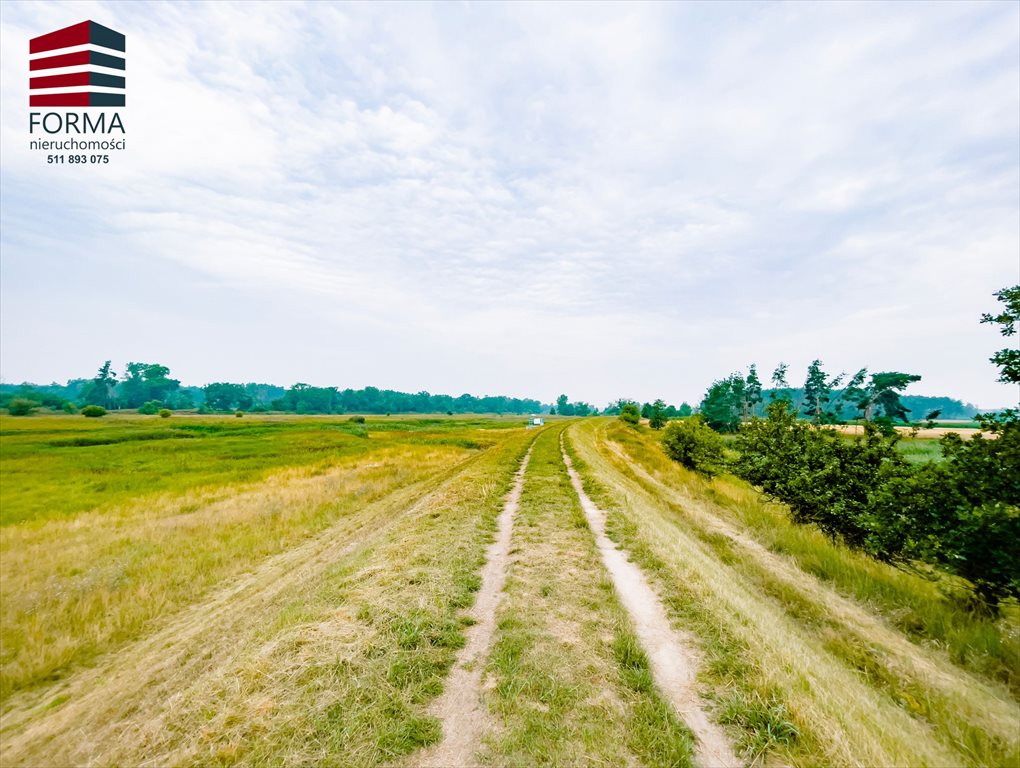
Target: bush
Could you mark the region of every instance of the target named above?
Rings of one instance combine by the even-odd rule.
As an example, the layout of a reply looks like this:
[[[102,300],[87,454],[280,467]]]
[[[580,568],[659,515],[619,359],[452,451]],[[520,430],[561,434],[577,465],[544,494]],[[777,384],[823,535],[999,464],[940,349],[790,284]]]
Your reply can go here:
[[[350,422],[360,424],[364,424],[366,420],[364,416],[356,415],[357,416],[352,416],[347,420]]]
[[[81,409],[81,414],[89,418],[98,418],[104,416],[107,412],[105,408],[97,405],[88,405]]]
[[[663,448],[667,455],[687,468],[710,476],[718,473],[723,465],[723,443],[720,435],[706,425],[700,416],[694,416],[682,421],[672,423],[664,431],[662,440]]]
[[[244,416],[244,412],[240,410],[237,410],[234,414],[236,418],[241,418]]]
[[[158,411],[158,414],[160,417],[165,419],[170,417],[172,415],[172,411],[165,408],[163,408]]]
[[[77,410],[76,405],[71,401],[65,401],[61,406],[63,411],[68,414],[74,414]]]
[[[622,408],[619,417],[620,420],[632,426],[637,426],[640,422],[641,416],[637,405],[633,403],[627,403]]]
[[[146,415],[154,415],[158,413],[161,405],[161,402],[157,400],[153,400],[145,403],[138,409],[138,413]]]
[[[29,415],[38,408],[42,404],[36,401],[24,398],[12,398],[8,404],[8,411],[11,416],[25,416]]]
[[[773,497],[789,505],[795,521],[814,524],[829,535],[885,561],[902,564],[920,560],[969,581],[978,604],[994,612],[1003,599],[1020,597],[1020,472],[1020,423],[1006,423],[998,427],[998,439],[988,440],[978,436],[966,442],[951,433],[942,439],[944,462],[911,465],[896,450],[897,437],[884,437],[880,428],[866,423],[864,437],[851,440],[830,429],[821,429],[798,421],[783,401],[769,405],[767,420],[755,419],[743,428],[737,442],[741,454],[734,471]]]

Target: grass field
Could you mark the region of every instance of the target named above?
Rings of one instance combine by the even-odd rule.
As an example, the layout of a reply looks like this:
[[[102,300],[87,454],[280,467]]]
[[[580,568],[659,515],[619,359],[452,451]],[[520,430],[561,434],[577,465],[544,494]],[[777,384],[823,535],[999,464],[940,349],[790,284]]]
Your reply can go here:
[[[474,755],[480,765],[691,765],[697,744],[682,716],[668,704],[647,657],[647,643],[606,570],[560,453],[561,435],[588,494],[605,513],[609,533],[648,578],[676,632],[691,648],[699,695],[745,765],[1016,765],[1020,759],[1020,611],[1009,605],[997,621],[973,615],[946,598],[935,582],[873,562],[789,521],[783,509],[729,475],[706,481],[665,459],[651,430],[627,428],[614,419],[554,420],[543,429],[525,430],[523,418],[375,418],[268,416],[159,418],[116,415],[95,421],[72,416],[0,417],[0,752],[3,765],[414,765],[443,739],[443,720],[433,709],[474,620],[469,613],[503,502],[528,451],[494,634],[483,663],[479,706],[485,721]]]

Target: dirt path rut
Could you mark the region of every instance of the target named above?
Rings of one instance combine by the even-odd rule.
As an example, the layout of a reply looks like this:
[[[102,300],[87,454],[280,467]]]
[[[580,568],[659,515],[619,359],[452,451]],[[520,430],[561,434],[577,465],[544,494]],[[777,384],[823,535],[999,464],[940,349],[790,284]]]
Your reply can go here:
[[[488,723],[488,718],[482,699],[482,671],[493,640],[496,624],[496,612],[505,584],[512,537],[513,524],[523,489],[525,474],[532,451],[529,447],[515,476],[514,482],[498,520],[496,537],[487,552],[485,564],[481,572],[481,586],[469,615],[476,623],[466,630],[466,644],[460,652],[441,695],[432,706],[432,713],[442,721],[443,738],[440,743],[422,753],[416,763],[423,768],[447,768],[471,765]]]
[[[694,758],[702,768],[741,765],[722,729],[708,718],[704,704],[696,690],[696,672],[698,664],[698,654],[692,642],[673,630],[662,604],[641,571],[606,535],[606,515],[587,495],[569,457],[564,449],[561,436],[561,452],[571,481],[593,533],[604,564],[611,576],[618,596],[634,622],[637,636],[648,657],[656,685],[698,739]]]

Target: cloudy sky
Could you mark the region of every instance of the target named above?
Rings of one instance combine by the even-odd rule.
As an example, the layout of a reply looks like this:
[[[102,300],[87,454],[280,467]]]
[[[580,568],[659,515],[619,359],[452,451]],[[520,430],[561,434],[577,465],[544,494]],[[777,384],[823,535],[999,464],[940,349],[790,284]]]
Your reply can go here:
[[[6,382],[59,380],[92,374],[103,360],[162,362],[188,384],[230,380],[520,395],[552,400],[561,392],[602,405],[619,396],[697,401],[709,381],[755,362],[766,371],[784,359],[798,384],[809,361],[819,356],[830,370],[902,370],[923,375],[913,393],[953,395],[989,408],[1017,402],[1017,390],[998,383],[988,356],[1006,342],[977,318],[996,307],[992,292],[1020,280],[1020,3],[568,4],[31,3],[0,6],[2,169],[0,374]],[[104,167],[52,166],[28,147],[28,39],[88,18],[127,34],[126,150]]]

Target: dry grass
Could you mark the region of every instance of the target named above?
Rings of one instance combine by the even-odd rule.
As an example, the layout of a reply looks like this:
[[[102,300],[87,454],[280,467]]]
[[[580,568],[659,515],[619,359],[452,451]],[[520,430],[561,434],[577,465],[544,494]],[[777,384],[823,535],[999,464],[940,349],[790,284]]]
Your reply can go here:
[[[648,664],[617,601],[559,453],[557,427],[538,437],[528,471],[514,535],[513,561],[506,589],[506,600],[500,612],[496,643],[487,668],[492,687],[487,698],[500,723],[482,755],[482,763],[511,766],[629,765],[688,766],[692,745],[688,732],[654,691]]]
[[[1020,745],[1017,732],[1020,710],[1002,686],[994,685],[953,665],[946,653],[916,644],[862,604],[843,595],[811,573],[803,572],[792,558],[776,554],[726,518],[708,494],[698,492],[705,485],[725,485],[727,480],[705,481],[666,459],[658,448],[644,452],[630,435],[615,433],[632,449],[624,456],[621,444],[607,443],[624,461],[616,465],[662,499],[665,505],[722,560],[822,638],[830,652],[867,676],[872,684],[917,717],[934,724],[946,742],[957,745],[975,765],[995,764],[1017,756]]]
[[[281,552],[255,563],[156,625],[146,625],[139,639],[120,644],[116,652],[96,656],[93,668],[73,670],[61,681],[10,697],[0,736],[5,765],[288,763],[374,765],[415,749],[437,738],[437,723],[425,713],[427,702],[438,693],[456,648],[464,641],[457,612],[471,601],[484,548],[515,465],[531,434],[501,429],[498,444],[457,465],[458,450],[425,447],[411,454],[377,457],[347,489],[351,497],[311,539],[275,541]],[[328,471],[315,477],[299,477],[241,498],[222,499],[199,526],[184,525],[180,511],[137,520],[129,528],[138,535],[159,536],[167,519],[179,537],[192,530],[209,537],[221,521],[284,517],[300,521],[302,505],[336,504],[337,478]],[[276,499],[265,507],[256,507],[259,499]]]
[[[601,502],[611,506],[610,524],[637,560],[658,575],[663,593],[671,602],[677,623],[701,635],[714,664],[703,677],[707,690],[727,706],[720,714],[745,728],[749,756],[765,757],[756,747],[761,741],[755,710],[778,708],[788,719],[797,737],[769,746],[779,760],[800,764],[865,765],[934,765],[981,764],[981,756],[972,752],[973,745],[956,743],[951,729],[927,721],[890,696],[841,653],[835,653],[817,627],[762,587],[762,582],[739,565],[750,553],[714,547],[691,527],[694,518],[681,516],[663,498],[623,468],[606,445],[606,422],[580,424],[569,433],[591,481],[602,494]],[[904,639],[894,650],[911,659],[913,669],[931,670],[931,659]],[[987,719],[995,725],[986,742],[1000,759],[1010,759],[1011,747],[996,740],[1000,726],[997,713]],[[973,711],[975,702],[988,692],[978,684],[959,698]],[[813,596],[820,611],[829,611],[825,592]],[[994,696],[985,699],[990,707],[1002,710],[1002,701]]]

